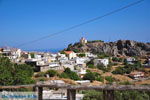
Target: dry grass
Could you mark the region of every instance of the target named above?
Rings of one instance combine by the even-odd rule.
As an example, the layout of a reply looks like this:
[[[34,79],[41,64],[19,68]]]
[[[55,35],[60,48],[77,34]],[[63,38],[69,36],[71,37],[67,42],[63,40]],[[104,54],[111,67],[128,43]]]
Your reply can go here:
[[[141,81],[135,82],[135,84],[140,85],[145,84],[149,84],[150,86],[150,80],[143,80],[145,81]]]
[[[115,75],[109,72],[107,72],[101,75],[104,77],[109,76],[111,76],[117,80],[120,81],[132,81],[132,79],[124,75]]]
[[[77,84],[74,80],[62,78],[56,77],[51,77],[50,80],[62,80],[66,83],[69,84],[73,84],[73,85]]]
[[[92,69],[93,68],[88,68],[88,70],[90,70],[92,72],[96,72],[100,74],[104,73],[103,72],[103,71],[96,68]]]
[[[113,75],[111,76],[117,80],[122,82],[123,81],[132,81],[132,79],[126,76],[122,75]]]
[[[101,82],[97,81],[93,81],[90,85],[94,86],[98,86],[104,84]]]
[[[59,80],[63,80],[65,83],[75,85],[77,84],[74,80],[62,78]]]

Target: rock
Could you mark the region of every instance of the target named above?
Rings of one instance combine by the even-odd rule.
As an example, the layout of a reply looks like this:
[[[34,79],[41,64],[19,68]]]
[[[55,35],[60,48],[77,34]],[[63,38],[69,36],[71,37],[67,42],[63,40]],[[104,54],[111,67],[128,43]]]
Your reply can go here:
[[[81,46],[81,44],[79,43],[75,43],[74,45],[70,46],[69,45],[67,49],[72,50],[77,49],[81,52],[87,52],[96,53],[94,54],[99,53],[104,53],[115,56],[121,55],[126,56],[144,56],[148,54],[150,54],[150,43],[144,43],[131,40],[119,40],[115,42],[104,43],[106,42],[90,42],[85,44]]]

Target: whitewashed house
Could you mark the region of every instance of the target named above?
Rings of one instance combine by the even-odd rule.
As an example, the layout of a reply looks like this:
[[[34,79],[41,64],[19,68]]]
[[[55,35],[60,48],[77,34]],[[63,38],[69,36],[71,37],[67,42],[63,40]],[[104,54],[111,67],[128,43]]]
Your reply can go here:
[[[56,62],[57,61],[56,57],[50,57],[50,62]]]
[[[58,63],[60,62],[52,62],[50,63],[49,64],[49,68],[51,69],[58,70],[62,70],[64,68]]]
[[[133,57],[129,57],[126,59],[128,64],[134,64],[135,61],[136,63],[136,59]]]
[[[96,55],[95,55],[89,52],[87,52],[85,53],[86,57],[92,58],[96,58],[98,56]]]
[[[54,67],[59,67],[60,66],[59,62],[53,62],[49,63],[49,66],[53,68]]]
[[[74,71],[74,65],[73,64],[65,63],[60,66],[63,66],[63,68],[70,68],[71,71]]]
[[[94,59],[94,66],[96,66],[100,64],[100,65],[103,64],[106,68],[109,63],[109,59]]]
[[[73,59],[73,58],[77,57],[76,53],[72,51],[64,51],[67,56],[69,59]]]
[[[15,57],[13,58],[20,58],[21,56],[21,51],[22,53],[21,49],[20,49],[15,48],[11,49],[11,55]]]
[[[66,55],[64,54],[58,53],[57,55],[60,57],[66,57]]]
[[[77,57],[74,59],[76,64],[85,64],[85,60],[87,59]]]
[[[42,55],[36,54],[35,55],[35,59],[40,60],[42,59]]]
[[[45,62],[42,60],[38,60],[36,63],[37,66],[45,65]]]
[[[56,59],[57,55],[58,54],[50,54],[51,57],[55,57]]]
[[[68,58],[66,57],[62,58],[58,58],[58,61],[61,63],[67,62],[68,60]]]
[[[130,77],[134,79],[137,79],[145,77],[144,76],[144,72],[132,72],[129,74],[129,78]]]

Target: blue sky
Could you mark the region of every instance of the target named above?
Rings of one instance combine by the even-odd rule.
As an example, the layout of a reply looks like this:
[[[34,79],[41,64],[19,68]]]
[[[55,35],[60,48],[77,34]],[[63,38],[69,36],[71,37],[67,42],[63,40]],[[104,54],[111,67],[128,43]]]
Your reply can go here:
[[[22,43],[30,41],[59,31],[69,27],[83,22],[95,17],[103,15],[111,11],[119,8],[137,0],[0,0],[0,46],[12,46],[14,47]],[[63,48],[67,47],[67,45],[71,43],[78,42],[81,37],[85,37],[89,40],[103,40],[107,42],[110,41],[115,41],[121,39],[127,39],[145,42],[150,42],[150,0],[146,0],[141,3],[129,8],[115,14],[85,25],[72,30],[35,43],[23,46],[22,49],[52,49]]]

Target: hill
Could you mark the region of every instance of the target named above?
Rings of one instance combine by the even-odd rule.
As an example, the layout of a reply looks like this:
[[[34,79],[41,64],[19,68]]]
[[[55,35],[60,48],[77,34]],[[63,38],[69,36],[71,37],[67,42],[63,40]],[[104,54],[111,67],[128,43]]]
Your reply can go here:
[[[138,41],[128,40],[120,40],[113,42],[105,42],[98,40],[94,40],[96,41],[88,41],[87,43],[83,44],[79,42],[80,43],[76,43],[72,45],[73,44],[69,44],[67,48],[64,50],[72,50],[76,52],[90,52],[95,54],[102,53],[103,53],[115,56],[141,56],[150,55],[150,43],[136,42]]]

